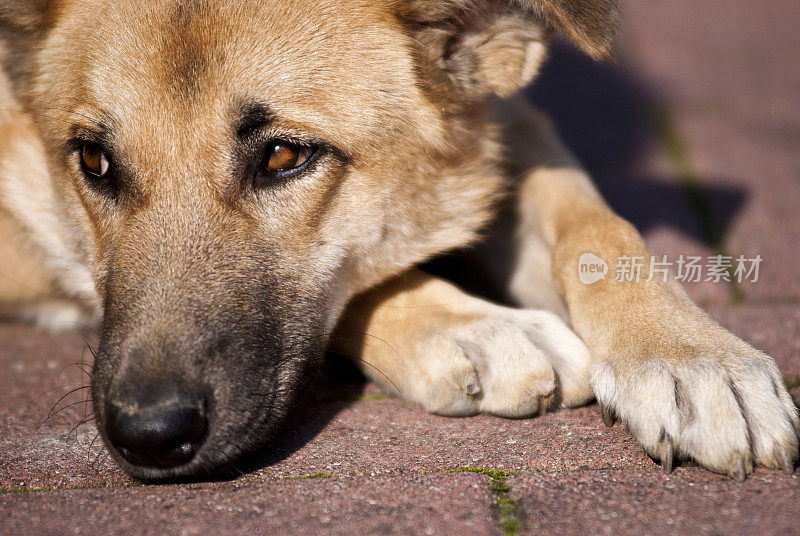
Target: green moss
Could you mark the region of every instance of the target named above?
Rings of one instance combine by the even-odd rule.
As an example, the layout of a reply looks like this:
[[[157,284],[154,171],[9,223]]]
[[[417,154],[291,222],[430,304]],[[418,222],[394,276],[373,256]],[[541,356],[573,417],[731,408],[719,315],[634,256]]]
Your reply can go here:
[[[322,473],[316,473],[305,475],[294,476],[284,477],[285,480],[314,479],[332,478],[336,477],[336,475],[328,473],[320,472]]]
[[[673,165],[679,181],[700,226],[703,237],[717,255],[730,256],[726,253],[724,230],[715,219],[711,206],[711,201],[691,163],[686,145],[671,117],[667,110],[663,108],[657,108],[650,111],[650,121],[651,127]],[[746,295],[743,289],[737,283],[734,276],[734,267],[729,267],[728,272],[730,280],[730,298],[733,303],[743,303],[746,299]]]
[[[787,376],[784,376],[784,382],[786,386],[787,390],[789,390],[792,397],[794,401],[796,407],[800,410],[800,401],[796,398],[797,394],[790,392],[796,389],[800,388],[800,376],[795,376],[791,377]]]
[[[690,162],[689,154],[683,139],[667,110],[662,108],[658,108],[651,111],[650,116],[651,127],[673,165],[679,180],[692,207],[695,211],[700,223],[704,237],[713,248],[719,249],[723,246],[723,232],[713,219],[710,200],[701,185],[698,175],[693,168]]]
[[[494,500],[493,511],[506,536],[514,536],[518,535],[522,527],[522,522],[524,518],[523,513],[517,501],[513,500],[510,496],[511,488],[506,482],[506,478],[515,474],[500,470],[471,466],[466,466],[447,471],[447,473],[463,473],[467,472],[490,476],[492,480],[490,487],[490,491]]]
[[[97,489],[107,487],[105,486],[87,486],[75,485],[77,486],[57,487],[40,487],[28,488],[8,489],[0,488],[0,494],[32,493],[47,492],[69,491],[74,490]],[[139,482],[130,482],[122,485],[121,487],[139,487],[145,485]]]
[[[65,488],[43,487],[37,487],[35,488],[6,489],[0,488],[0,494],[20,494],[31,493],[46,492],[66,490],[75,489],[84,489],[79,487]]]
[[[504,471],[474,466],[466,466],[446,471],[444,473],[462,473],[467,472],[487,475],[496,480],[501,480],[513,475],[515,473],[508,473]]]
[[[784,376],[784,380],[787,390],[791,390],[800,387],[800,376],[788,377],[790,376]]]

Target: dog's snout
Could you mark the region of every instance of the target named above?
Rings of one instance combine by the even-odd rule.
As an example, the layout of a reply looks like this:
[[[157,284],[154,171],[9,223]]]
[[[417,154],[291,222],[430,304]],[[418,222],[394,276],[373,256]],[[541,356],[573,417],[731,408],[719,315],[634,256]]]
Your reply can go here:
[[[206,398],[202,394],[183,387],[159,385],[138,389],[134,394],[110,399],[106,405],[108,438],[120,455],[133,465],[169,468],[183,465],[192,460],[206,435],[208,426]]]

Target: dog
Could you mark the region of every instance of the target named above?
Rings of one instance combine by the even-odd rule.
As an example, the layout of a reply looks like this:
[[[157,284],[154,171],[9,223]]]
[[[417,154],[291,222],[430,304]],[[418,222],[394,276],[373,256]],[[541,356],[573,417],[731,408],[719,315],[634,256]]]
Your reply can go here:
[[[0,233],[0,299],[3,314],[53,327],[99,321],[101,339],[92,373],[92,397],[98,430],[116,462],[136,479],[151,480],[209,475],[268,442],[328,348],[347,352],[375,383],[428,411],[449,415],[492,414],[516,418],[597,400],[606,421],[622,420],[644,449],[669,472],[677,458],[690,458],[712,471],[742,480],[758,465],[792,472],[798,456],[799,417],[773,360],[717,325],[689,299],[674,279],[580,281],[580,256],[652,258],[636,229],[612,212],[544,116],[512,95],[535,79],[552,33],[558,30],[598,61],[612,58],[618,0],[281,0],[275,2],[208,0],[0,0]],[[451,283],[417,267],[421,262],[480,240],[472,251],[484,277],[503,288],[507,306],[473,296]]]

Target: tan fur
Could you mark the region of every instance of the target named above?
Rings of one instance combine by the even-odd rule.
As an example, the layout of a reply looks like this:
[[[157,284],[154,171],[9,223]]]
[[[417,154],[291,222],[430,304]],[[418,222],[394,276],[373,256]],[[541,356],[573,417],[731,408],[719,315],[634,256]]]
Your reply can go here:
[[[497,118],[507,125],[516,165],[526,170],[516,189],[516,252],[520,252],[506,294],[525,307],[546,307],[561,314],[563,305],[552,297],[551,285],[563,298],[569,321],[592,355],[592,364],[578,359],[570,372],[590,383],[607,416],[615,413],[626,422],[648,453],[671,469],[673,456],[691,457],[710,469],[743,480],[756,464],[789,471],[797,455],[798,414],[773,360],[724,330],[693,304],[675,281],[648,280],[644,269],[641,282],[615,282],[613,276],[588,286],[579,281],[578,258],[588,251],[610,261],[625,255],[651,257],[638,232],[609,209],[575,159],[561,145],[548,121],[521,101],[496,106]],[[427,293],[409,300],[416,293],[403,288],[398,294],[370,293],[354,303],[356,316],[370,318],[368,333],[380,333],[390,348],[411,348],[422,326],[407,330],[393,308],[399,298],[405,311],[431,306]],[[460,312],[472,306],[472,298],[464,294],[459,298],[450,292],[447,301],[436,306],[435,318],[450,315],[449,324],[461,324]],[[359,355],[366,361],[380,360],[387,348],[366,339]],[[429,349],[403,359],[403,363],[438,362],[443,354]],[[510,261],[502,256],[490,255],[485,266]],[[370,366],[361,364],[365,374],[382,383]],[[542,269],[549,269],[553,282],[542,284]],[[541,257],[543,247],[551,250],[551,260]],[[472,373],[454,366],[452,371],[463,376]],[[375,325],[384,317],[388,332]],[[450,388],[451,397],[458,396],[458,388]],[[547,370],[538,371],[539,378],[546,378]],[[530,400],[534,395],[519,394],[520,398]],[[571,395],[561,395],[569,406]],[[494,313],[500,327],[502,315]],[[366,312],[359,304],[370,303]]]
[[[453,285],[417,270],[413,270],[356,299],[351,305],[332,341],[333,349],[358,357],[357,363],[364,373],[389,392],[419,404],[428,411],[450,415],[467,415],[480,412],[512,417],[520,417],[546,411],[554,396],[563,408],[583,404],[592,398],[588,375],[589,355],[582,342],[552,313],[503,307],[466,295]],[[560,389],[555,393],[556,381]]]
[[[482,412],[516,417],[586,402],[593,396],[627,422],[645,449],[670,469],[673,455],[693,457],[710,469],[743,478],[756,464],[789,469],[797,456],[797,417],[773,361],[715,325],[674,283],[584,285],[577,280],[577,257],[588,250],[609,259],[625,254],[650,255],[634,228],[613,214],[542,116],[518,102],[489,109],[490,96],[509,96],[534,78],[544,57],[548,35],[558,28],[596,58],[610,57],[619,2],[610,0],[385,0],[245,2],[159,0],[152,2],[81,0],[30,3],[4,0],[0,1],[0,142],[0,231],[9,237],[1,246],[0,312],[52,320],[104,314],[103,340],[92,383],[99,427],[106,430],[108,400],[130,396],[141,382],[182,378],[213,389],[216,425],[197,460],[171,472],[129,465],[118,452],[114,457],[131,473],[144,478],[191,475],[219,466],[264,440],[254,422],[273,425],[330,337],[335,348],[348,351],[377,383],[433,412],[458,415]],[[468,295],[451,284],[414,270],[392,278],[434,255],[473,241],[497,210],[507,189],[514,195],[503,206],[514,215],[492,228],[487,248],[509,241],[513,255],[489,254],[482,259],[490,275],[512,270],[504,291],[523,309],[498,306]],[[243,156],[242,121],[254,118],[271,139],[295,138],[327,148],[304,176],[257,189],[247,174],[254,156]],[[114,158],[114,182],[98,188],[81,173],[74,139],[89,135],[101,138]],[[253,392],[274,394],[273,417],[241,388],[250,381]],[[508,174],[498,124],[507,128],[512,172]]]

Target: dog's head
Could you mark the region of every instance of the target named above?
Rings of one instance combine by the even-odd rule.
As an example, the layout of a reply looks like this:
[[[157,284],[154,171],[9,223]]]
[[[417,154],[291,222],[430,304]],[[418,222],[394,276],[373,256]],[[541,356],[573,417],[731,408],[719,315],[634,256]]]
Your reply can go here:
[[[548,33],[557,26],[597,58],[610,54],[616,0],[346,0],[225,1],[221,0],[68,0],[44,1],[0,0],[0,23],[8,43],[7,69],[13,72],[20,98],[34,115],[45,144],[53,188],[64,206],[63,222],[74,229],[104,309],[102,340],[93,373],[93,397],[99,430],[120,465],[141,479],[194,475],[216,470],[269,438],[310,369],[317,367],[329,336],[345,304],[356,293],[433,254],[468,242],[486,221],[502,184],[494,131],[486,121],[481,104],[490,94],[507,95],[531,80],[543,58]]]

